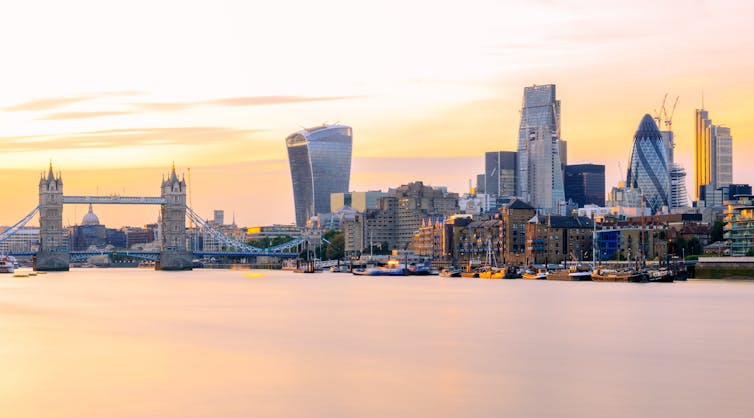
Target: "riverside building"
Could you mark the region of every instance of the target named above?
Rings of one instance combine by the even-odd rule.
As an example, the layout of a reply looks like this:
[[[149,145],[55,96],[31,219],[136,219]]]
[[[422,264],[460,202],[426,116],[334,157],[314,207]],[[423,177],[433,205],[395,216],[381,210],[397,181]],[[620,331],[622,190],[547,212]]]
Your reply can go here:
[[[305,226],[308,219],[318,214],[331,212],[330,197],[332,193],[347,192],[349,187],[352,151],[352,128],[344,125],[325,125],[318,127],[305,129],[290,135],[286,139],[292,181],[295,209],[296,225],[300,227]]]

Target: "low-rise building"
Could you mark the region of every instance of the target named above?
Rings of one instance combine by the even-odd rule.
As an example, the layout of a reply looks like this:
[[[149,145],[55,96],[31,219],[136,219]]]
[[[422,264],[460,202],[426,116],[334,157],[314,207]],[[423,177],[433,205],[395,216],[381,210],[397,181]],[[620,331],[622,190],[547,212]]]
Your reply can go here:
[[[754,195],[738,195],[735,204],[730,205],[725,219],[724,234],[724,238],[728,244],[731,256],[745,256],[754,251]]]

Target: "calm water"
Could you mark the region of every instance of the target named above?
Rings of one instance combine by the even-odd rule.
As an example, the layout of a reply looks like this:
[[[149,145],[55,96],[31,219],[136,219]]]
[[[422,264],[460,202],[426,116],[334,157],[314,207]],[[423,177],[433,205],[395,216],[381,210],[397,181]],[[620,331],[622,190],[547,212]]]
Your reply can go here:
[[[651,417],[751,417],[754,409],[754,282],[693,281],[670,284],[583,283],[423,278],[363,278],[342,274],[299,275],[281,272],[201,271],[174,273],[134,269],[91,269],[26,278],[0,277],[0,417],[396,417]]]

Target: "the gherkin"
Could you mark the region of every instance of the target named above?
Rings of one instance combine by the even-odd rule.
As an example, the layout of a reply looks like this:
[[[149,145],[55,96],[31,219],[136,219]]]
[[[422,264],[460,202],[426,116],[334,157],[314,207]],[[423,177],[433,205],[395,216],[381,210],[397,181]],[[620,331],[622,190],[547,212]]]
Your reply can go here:
[[[654,212],[660,211],[663,206],[669,207],[669,198],[670,182],[667,156],[662,137],[654,119],[647,113],[642,119],[634,138],[630,161],[627,176],[627,185],[641,190],[647,205]]]

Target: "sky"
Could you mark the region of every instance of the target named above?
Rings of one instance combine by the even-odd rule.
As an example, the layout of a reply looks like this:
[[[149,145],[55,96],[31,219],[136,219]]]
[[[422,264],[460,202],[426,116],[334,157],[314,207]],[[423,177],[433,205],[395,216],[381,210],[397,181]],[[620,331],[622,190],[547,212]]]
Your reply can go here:
[[[562,110],[562,137],[568,141],[568,162],[605,164],[608,190],[624,175],[634,133],[643,115],[658,109],[665,94],[679,99],[672,123],[676,136],[676,160],[687,169],[690,194],[693,189],[693,114],[703,101],[714,123],[730,126],[734,140],[734,183],[754,183],[754,167],[747,162],[754,149],[754,30],[750,24],[754,4],[743,1],[482,1],[291,1],[37,1],[5,3],[0,10],[0,39],[4,39],[0,75],[0,185],[5,197],[0,209],[0,224],[13,224],[36,206],[39,175],[51,163],[62,172],[66,195],[99,194],[158,195],[160,181],[174,160],[179,173],[191,176],[190,205],[208,218],[214,209],[222,209],[241,226],[294,222],[293,200],[284,137],[304,127],[339,122],[354,127],[351,190],[385,189],[417,180],[459,192],[467,192],[469,180],[482,171],[484,151],[515,150],[523,86],[555,83]],[[154,207],[95,207],[101,221],[109,226],[142,225],[156,220]],[[86,207],[65,206],[64,224],[79,223]]]

